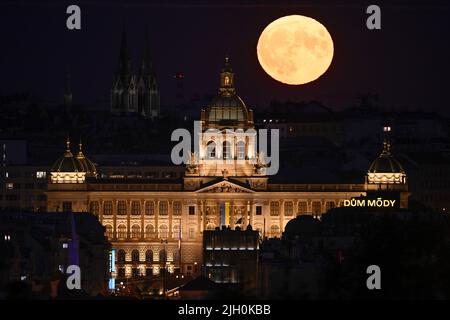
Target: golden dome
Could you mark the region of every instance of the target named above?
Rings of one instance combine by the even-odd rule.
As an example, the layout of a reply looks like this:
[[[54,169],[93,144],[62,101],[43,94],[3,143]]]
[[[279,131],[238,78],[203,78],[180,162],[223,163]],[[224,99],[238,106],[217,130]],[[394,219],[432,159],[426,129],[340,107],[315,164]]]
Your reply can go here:
[[[94,163],[87,158],[85,156],[82,151],[82,144],[80,140],[79,147],[79,151],[76,157],[77,160],[83,170],[84,173],[85,171],[87,175],[92,176],[96,176],[97,174],[96,168]]]
[[[79,162],[73,155],[70,150],[70,142],[69,137],[66,142],[66,150],[64,153],[64,155],[57,160],[56,161],[52,167],[52,172],[84,172],[83,168]]]

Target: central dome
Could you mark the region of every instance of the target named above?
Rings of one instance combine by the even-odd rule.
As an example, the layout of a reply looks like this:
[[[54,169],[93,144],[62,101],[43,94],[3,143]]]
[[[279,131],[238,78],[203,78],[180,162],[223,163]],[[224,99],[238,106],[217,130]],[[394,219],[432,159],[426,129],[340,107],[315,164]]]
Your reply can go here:
[[[220,86],[218,94],[207,106],[206,110],[202,110],[202,119],[205,123],[207,127],[253,127],[253,112],[247,108],[244,102],[236,93],[234,85],[234,74],[230,65],[228,57],[225,57],[225,63],[220,74]]]

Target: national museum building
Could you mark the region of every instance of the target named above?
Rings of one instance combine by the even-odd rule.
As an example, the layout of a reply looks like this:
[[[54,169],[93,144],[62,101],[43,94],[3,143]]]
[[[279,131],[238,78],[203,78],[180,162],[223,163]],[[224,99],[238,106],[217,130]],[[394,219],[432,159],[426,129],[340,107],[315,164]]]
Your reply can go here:
[[[244,230],[250,225],[264,237],[280,237],[287,223],[298,215],[311,215],[318,218],[329,209],[344,205],[345,200],[366,196],[372,192],[388,191],[396,193],[399,207],[407,208],[408,192],[405,172],[391,153],[389,139],[385,138],[382,152],[369,168],[366,176],[361,178],[361,184],[339,183],[322,184],[312,183],[271,183],[271,178],[266,173],[266,166],[260,154],[256,153],[256,136],[231,134],[226,129],[232,129],[236,132],[254,128],[253,112],[236,93],[234,85],[234,75],[227,58],[221,71],[219,93],[201,113],[202,134],[209,129],[217,129],[220,134],[211,135],[203,134],[199,140],[198,154],[192,155],[182,180],[154,180],[102,177],[99,169],[84,155],[81,144],[74,155],[71,150],[69,140],[64,155],[56,161],[49,176],[47,196],[47,211],[92,212],[105,227],[106,233],[116,253],[117,278],[158,274],[161,268],[168,268],[169,272],[198,273],[202,264],[202,238],[204,230],[213,230],[225,224],[232,229],[239,227]],[[241,247],[233,247],[228,250],[246,250]]]

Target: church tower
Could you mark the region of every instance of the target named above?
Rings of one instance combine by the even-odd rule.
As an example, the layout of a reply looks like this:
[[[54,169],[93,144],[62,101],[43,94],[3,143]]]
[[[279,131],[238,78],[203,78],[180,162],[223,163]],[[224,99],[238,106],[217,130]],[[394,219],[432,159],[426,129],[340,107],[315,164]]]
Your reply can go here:
[[[135,77],[132,72],[132,67],[131,58],[129,57],[126,33],[124,27],[122,34],[119,59],[117,68],[113,80],[113,84],[111,92],[111,113],[132,113],[138,111],[137,104],[137,86]]]
[[[153,119],[158,117],[160,109],[160,98],[158,85],[155,73],[153,69],[151,58],[151,53],[149,37],[147,28],[145,34],[144,50],[140,68],[139,72],[138,91],[138,112],[144,116],[145,118],[149,118]]]

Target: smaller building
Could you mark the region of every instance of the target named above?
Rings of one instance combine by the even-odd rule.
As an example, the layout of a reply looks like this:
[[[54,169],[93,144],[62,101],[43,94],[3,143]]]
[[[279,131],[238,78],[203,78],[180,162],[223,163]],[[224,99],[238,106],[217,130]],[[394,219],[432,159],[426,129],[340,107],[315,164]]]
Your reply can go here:
[[[238,227],[234,230],[228,227],[223,226],[222,229],[216,228],[216,230],[205,230],[203,236],[203,259],[204,263],[203,268],[204,274],[210,279],[217,283],[233,284],[243,289],[252,289],[256,288],[259,245],[259,231],[253,231],[250,224],[246,230],[242,230]]]
[[[0,212],[0,297],[8,297],[11,293],[11,286],[29,287],[26,291],[21,293],[29,297],[43,298],[56,297],[70,293],[65,286],[67,267],[71,265],[78,265],[81,272],[81,292],[90,295],[96,295],[106,290],[109,263],[108,254],[110,247],[104,236],[104,228],[95,216],[87,213],[68,213]]]

